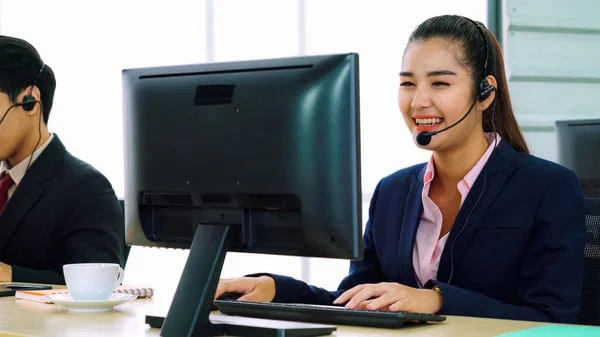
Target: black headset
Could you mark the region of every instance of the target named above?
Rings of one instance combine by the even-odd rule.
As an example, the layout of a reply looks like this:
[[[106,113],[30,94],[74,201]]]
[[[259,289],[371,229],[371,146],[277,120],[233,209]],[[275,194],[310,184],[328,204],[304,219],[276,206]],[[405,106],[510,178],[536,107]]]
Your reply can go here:
[[[486,35],[481,27],[483,25],[465,17],[468,20],[474,24],[482,35],[484,39],[486,53],[483,74],[483,79],[480,83],[479,88],[479,100],[482,101],[488,98],[492,92],[496,90],[496,88],[490,84],[486,78],[487,74],[487,68],[489,53],[489,47]],[[454,245],[466,227],[473,212],[476,208],[483,196],[486,187],[487,179],[487,164],[483,169],[480,174],[483,175],[483,185],[480,193],[474,205],[469,212],[462,227],[452,242],[450,248],[450,264],[451,262],[450,274],[446,283],[450,285],[454,274],[454,262],[453,253]],[[495,101],[494,99],[492,110],[492,128],[496,134],[495,125],[493,124]],[[495,138],[494,150],[497,146],[496,141],[496,136]]]
[[[33,88],[36,84],[45,66],[45,62],[42,62],[42,65],[37,75],[31,85],[30,89],[29,94],[25,95],[23,98],[22,102],[16,103],[15,106],[22,106],[24,110],[28,111],[32,111],[35,105],[38,101],[36,99],[32,94]]]
[[[12,108],[20,106],[26,111],[32,111],[34,108],[36,103],[39,103],[43,111],[43,105],[41,101],[39,101],[32,95],[33,91],[33,88],[36,84],[45,67],[45,64],[42,60],[42,65],[37,75],[33,81],[30,87],[29,93],[24,96],[21,102],[14,103],[7,109],[3,116],[0,120],[0,124],[2,123]],[[38,140],[29,158],[29,161],[25,171],[27,173],[32,163],[33,155],[39,144],[41,139],[41,127],[42,111],[40,111],[39,115],[38,128]]]
[[[487,68],[489,48],[486,35],[481,27],[482,24],[477,23],[469,18],[465,18],[475,25],[483,37],[485,45],[485,60],[483,68],[483,78],[480,83],[478,93],[471,106],[467,112],[456,122],[440,130],[432,131],[423,131],[418,134],[415,139],[418,144],[422,146],[425,146],[429,144],[433,136],[448,130],[454,127],[464,120],[470,113],[477,102],[478,101],[483,101],[489,97],[491,93],[497,89],[490,84],[486,77],[487,75]]]
[[[42,65],[37,75],[33,81],[30,87],[29,93],[24,96],[21,102],[14,103],[7,109],[0,120],[0,124],[2,123],[12,108],[20,106],[26,111],[32,111],[36,103],[43,104],[35,98],[32,94],[33,88],[36,84],[46,64],[42,60]],[[41,111],[40,113],[40,119],[41,117]]]
[[[489,83],[486,77],[487,75],[487,68],[489,53],[489,46],[488,41],[486,35],[481,27],[482,24],[478,23],[471,19],[465,18],[475,25],[482,36],[485,44],[485,60],[483,70],[483,78],[479,86],[479,95],[478,95],[480,102],[488,98],[492,92],[497,89]]]

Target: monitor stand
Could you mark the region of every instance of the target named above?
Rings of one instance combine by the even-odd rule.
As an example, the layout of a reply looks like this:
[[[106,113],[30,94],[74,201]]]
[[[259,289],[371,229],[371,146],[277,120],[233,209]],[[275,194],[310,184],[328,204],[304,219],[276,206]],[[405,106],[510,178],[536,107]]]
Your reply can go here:
[[[275,326],[247,326],[235,324],[215,324],[208,319],[213,306],[213,301],[227,251],[231,243],[229,239],[230,225],[198,225],[190,250],[189,255],[174,297],[166,317],[146,315],[146,323],[153,327],[161,327],[160,335],[164,337],[203,337],[229,335],[249,337],[255,336],[266,337],[308,337],[329,335],[337,329],[332,326],[316,325],[308,324],[304,327],[283,328]]]

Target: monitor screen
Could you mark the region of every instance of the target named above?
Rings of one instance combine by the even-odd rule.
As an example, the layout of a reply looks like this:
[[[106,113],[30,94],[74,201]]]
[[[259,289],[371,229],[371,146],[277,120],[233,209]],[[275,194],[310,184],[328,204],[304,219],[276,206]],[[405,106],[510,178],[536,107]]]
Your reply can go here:
[[[124,70],[123,75],[126,231],[128,244],[189,248],[197,227],[206,224],[231,224],[234,238],[230,250],[248,252],[352,259],[359,258],[362,252],[359,121],[358,60],[356,54],[345,54],[225,63],[220,63]]]
[[[131,69],[122,70],[123,100],[126,240],[131,245],[191,248],[179,285],[163,327],[164,335],[178,336],[213,329],[208,317],[226,251],[353,259],[362,258],[359,86],[358,54],[345,54],[298,57],[263,60]]]
[[[574,171],[579,178],[583,191],[584,197],[600,197],[600,119],[588,119],[586,120],[568,120],[556,122],[556,129],[558,145],[558,162],[562,165]]]

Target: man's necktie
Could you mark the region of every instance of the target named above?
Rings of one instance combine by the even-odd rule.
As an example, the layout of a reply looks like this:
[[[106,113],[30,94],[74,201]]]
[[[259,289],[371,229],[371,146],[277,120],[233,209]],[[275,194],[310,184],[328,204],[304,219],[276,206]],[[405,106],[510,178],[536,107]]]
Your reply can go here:
[[[7,172],[1,174],[0,181],[0,211],[1,213],[4,209],[8,201],[8,192],[10,188],[14,185],[14,181],[13,180]]]

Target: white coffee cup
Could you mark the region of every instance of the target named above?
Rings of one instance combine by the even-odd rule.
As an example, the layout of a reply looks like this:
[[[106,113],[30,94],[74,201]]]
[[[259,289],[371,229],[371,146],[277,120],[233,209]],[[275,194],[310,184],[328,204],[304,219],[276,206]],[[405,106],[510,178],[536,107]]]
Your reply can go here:
[[[67,264],[63,266],[63,270],[67,287],[74,300],[108,300],[116,288],[122,283],[124,276],[124,270],[118,264],[102,263],[81,263],[79,264]]]

